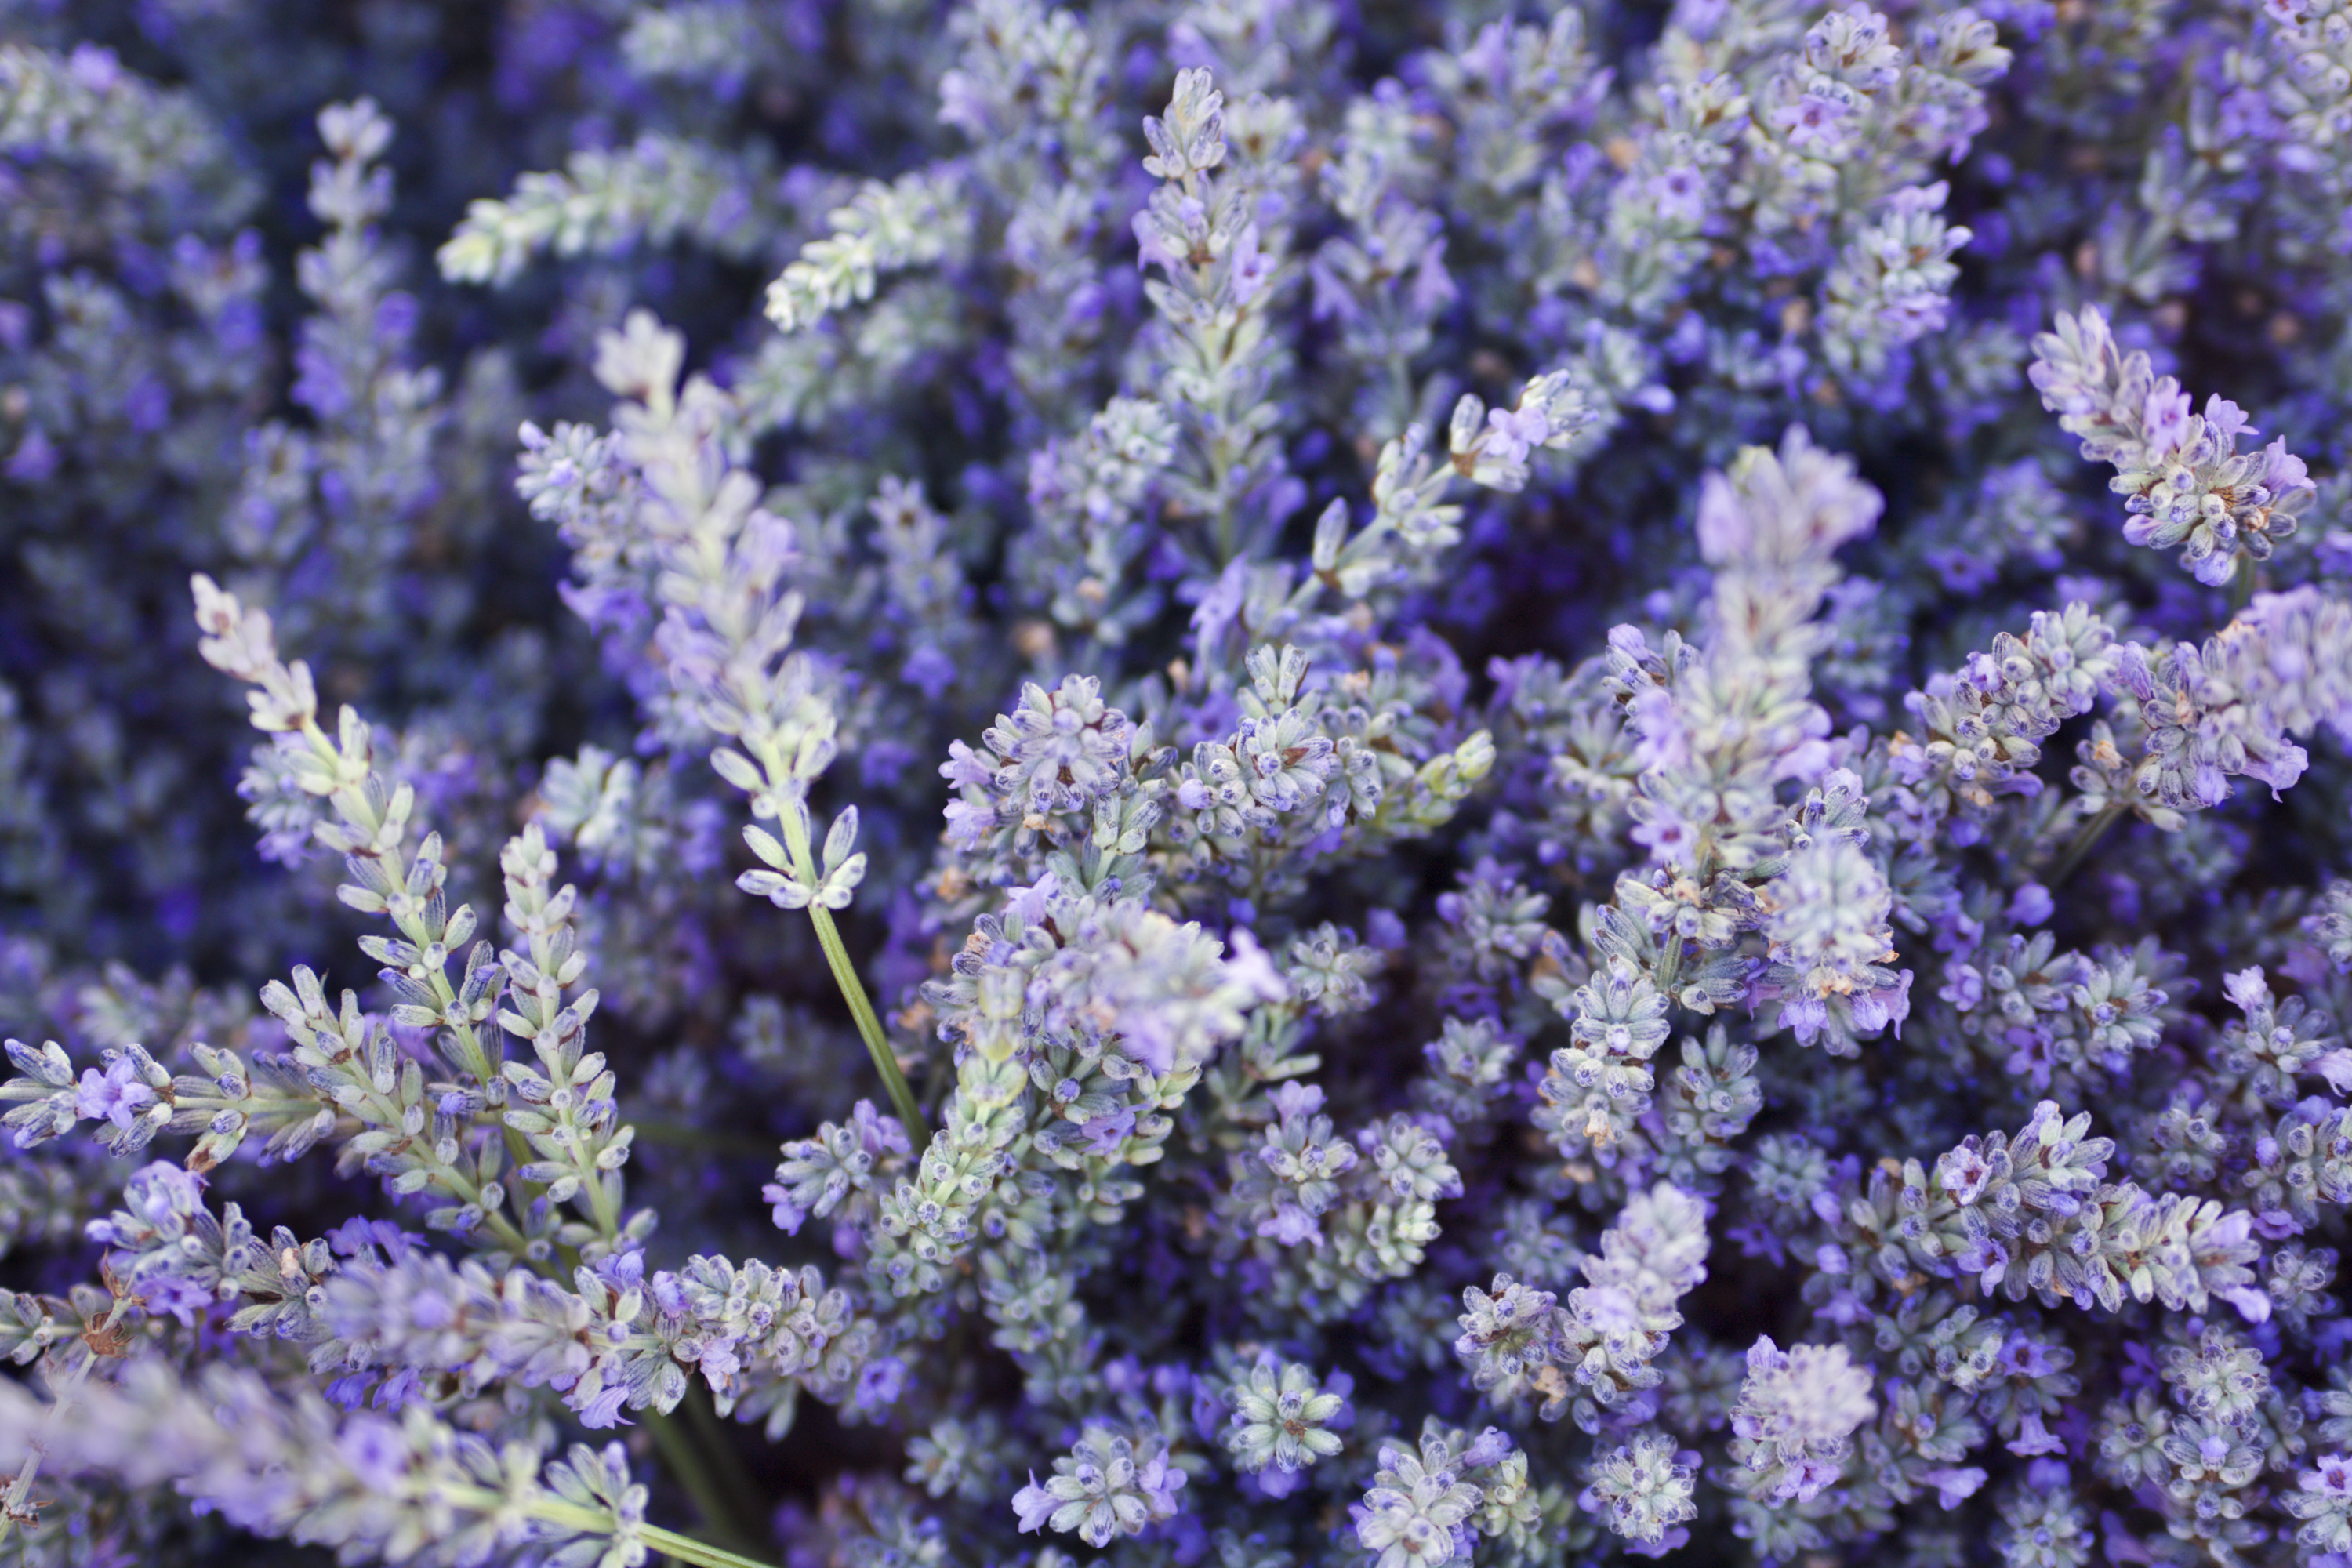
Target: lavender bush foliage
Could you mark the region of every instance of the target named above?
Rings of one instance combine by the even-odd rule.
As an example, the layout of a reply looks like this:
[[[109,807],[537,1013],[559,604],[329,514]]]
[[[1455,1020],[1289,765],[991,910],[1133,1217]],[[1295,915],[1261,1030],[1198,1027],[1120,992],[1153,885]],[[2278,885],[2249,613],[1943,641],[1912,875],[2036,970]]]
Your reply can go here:
[[[835,1565],[1588,1565],[1632,1557],[1793,1567],[2352,1564],[2352,1325],[2336,1291],[2352,1171],[2352,14],[2332,0],[1503,5],[1298,0],[0,0],[0,1563]]]

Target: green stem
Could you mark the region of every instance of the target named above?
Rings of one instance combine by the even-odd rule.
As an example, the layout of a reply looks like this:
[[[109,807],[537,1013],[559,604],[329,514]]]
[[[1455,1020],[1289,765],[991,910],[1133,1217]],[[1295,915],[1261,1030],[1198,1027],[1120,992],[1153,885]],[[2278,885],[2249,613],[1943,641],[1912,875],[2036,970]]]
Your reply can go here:
[[[1678,975],[1682,957],[1683,942],[1679,935],[1672,935],[1662,950],[1653,980],[1659,992],[1671,1003],[1675,998]]]
[[[44,1446],[37,1440],[30,1446],[22,1465],[5,1492],[5,1512],[0,1512],[0,1542],[4,1542],[19,1517],[30,1521],[37,1510],[28,1506],[31,1489],[39,1472]],[[55,1388],[52,1403],[43,1419],[44,1428],[68,1416],[72,1400],[96,1365],[96,1356],[85,1353],[73,1363]],[[117,1297],[103,1323],[103,1329],[112,1330],[129,1311],[133,1297]],[[46,1349],[41,1357],[44,1373],[53,1369]]]
[[[732,1505],[760,1494],[730,1440],[727,1425],[719,1417],[707,1386],[698,1381],[689,1384],[688,1392],[681,1405],[700,1451],[708,1455],[717,1470],[719,1489]],[[729,1535],[742,1542],[756,1539],[757,1533],[752,1525],[730,1512]]]
[[[892,1051],[829,910],[814,901],[806,906],[831,972],[848,1005],[876,1068],[883,1080],[895,1109],[919,1154],[929,1132],[912,1093]],[[780,813],[788,849],[800,877],[813,886],[819,881],[807,835],[794,810]]]
[[[605,1180],[605,1173],[590,1160],[587,1164],[583,1181],[594,1222],[603,1239],[611,1243],[618,1238],[621,1227],[617,1197]],[[575,1164],[579,1144],[574,1144]]]
[[[2229,618],[2232,619],[2248,605],[2253,594],[2255,584],[2255,560],[2250,555],[2240,557],[2231,579],[2229,605]]]
[[[860,1032],[898,1114],[911,1139],[928,1141],[928,1131],[909,1087],[887,1040],[829,910],[812,903],[810,912],[828,964],[850,1007]]]
[[[731,1537],[736,1535],[725,1500],[709,1468],[681,1424],[673,1415],[649,1410],[646,1414],[646,1425],[666,1469],[679,1482],[707,1530]],[[701,1550],[713,1552],[719,1550],[688,1542]],[[698,1563],[708,1559],[688,1558]]]
[[[648,1525],[641,1528],[637,1534],[647,1545],[675,1562],[690,1564],[697,1568],[774,1568],[773,1560],[761,1560],[733,1552],[661,1528]]]
[[[774,1561],[748,1556],[648,1523],[636,1527],[635,1537],[672,1560],[702,1568],[774,1568]],[[621,1523],[605,1509],[572,1504],[551,1495],[544,1494],[525,1506],[529,1515],[572,1531],[612,1537],[621,1532]],[[498,1492],[461,1488],[446,1500],[463,1507],[487,1513],[496,1510],[507,1500]]]
[[[2044,885],[2054,889],[2063,885],[2097,841],[2125,815],[2127,808],[2120,805],[2111,805],[2104,808],[2088,821],[2062,852],[2048,875]]]

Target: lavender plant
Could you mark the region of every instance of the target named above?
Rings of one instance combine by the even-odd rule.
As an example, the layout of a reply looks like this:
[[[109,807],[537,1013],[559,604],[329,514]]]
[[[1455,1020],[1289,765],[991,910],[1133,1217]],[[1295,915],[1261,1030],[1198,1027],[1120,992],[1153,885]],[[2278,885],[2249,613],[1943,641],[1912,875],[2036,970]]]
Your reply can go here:
[[[11,1563],[877,1564],[1577,1565],[1616,1562],[2273,1567],[2352,1562],[2352,1334],[2336,1279],[2352,1195],[2352,504],[2347,18],[2331,4],[1424,5],[775,0],[0,2],[0,1559]]]

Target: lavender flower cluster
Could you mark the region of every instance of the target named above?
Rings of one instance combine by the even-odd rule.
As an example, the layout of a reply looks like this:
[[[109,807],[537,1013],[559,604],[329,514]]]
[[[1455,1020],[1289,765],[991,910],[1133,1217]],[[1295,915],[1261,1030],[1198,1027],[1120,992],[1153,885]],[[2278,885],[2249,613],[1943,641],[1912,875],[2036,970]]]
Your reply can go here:
[[[0,1568],[235,1563],[716,1568],[1561,1568],[1647,1559],[1786,1568],[2352,1568],[2352,1320],[2335,1290],[2352,1194],[2352,78],[2347,0],[0,0]]]

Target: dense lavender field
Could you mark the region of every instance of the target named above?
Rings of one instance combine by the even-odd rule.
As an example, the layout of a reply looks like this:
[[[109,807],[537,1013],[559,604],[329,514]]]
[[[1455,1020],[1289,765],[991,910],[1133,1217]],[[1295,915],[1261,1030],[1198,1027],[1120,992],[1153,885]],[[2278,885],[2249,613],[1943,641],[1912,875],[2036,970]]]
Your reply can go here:
[[[1784,0],[0,0],[0,1566],[356,1563],[841,1568],[1554,1568],[1638,1559],[1795,1568],[2352,1567],[2352,1326],[2336,1292],[2352,1162],[2352,0],[1990,0],[1981,7]]]

